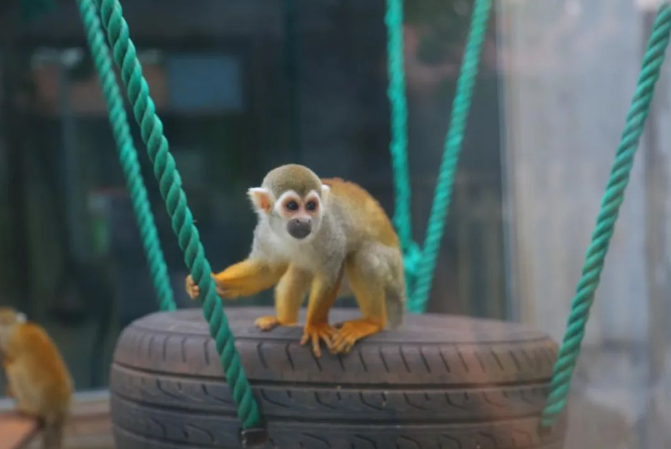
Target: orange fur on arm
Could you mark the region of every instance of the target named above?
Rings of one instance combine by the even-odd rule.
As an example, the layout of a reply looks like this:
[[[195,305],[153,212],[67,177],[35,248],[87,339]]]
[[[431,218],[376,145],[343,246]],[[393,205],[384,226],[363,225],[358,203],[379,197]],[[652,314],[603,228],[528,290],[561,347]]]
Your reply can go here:
[[[270,265],[259,260],[252,259],[248,259],[230,266],[223,271],[214,275],[214,279],[217,285],[218,293],[225,298],[236,298],[240,296],[250,296],[271,287],[277,283],[286,270],[287,265]]]

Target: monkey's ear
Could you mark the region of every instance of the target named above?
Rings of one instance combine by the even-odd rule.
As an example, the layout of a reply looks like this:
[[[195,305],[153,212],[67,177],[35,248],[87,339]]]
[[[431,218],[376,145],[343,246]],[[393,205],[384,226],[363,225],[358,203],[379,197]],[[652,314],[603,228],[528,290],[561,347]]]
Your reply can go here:
[[[248,194],[255,208],[259,211],[266,213],[266,214],[270,212],[273,206],[274,202],[274,197],[271,192],[267,189],[263,188],[251,188],[248,190]]]
[[[330,188],[328,185],[322,184],[321,195],[321,200],[324,205],[326,205],[327,204],[330,193]]]

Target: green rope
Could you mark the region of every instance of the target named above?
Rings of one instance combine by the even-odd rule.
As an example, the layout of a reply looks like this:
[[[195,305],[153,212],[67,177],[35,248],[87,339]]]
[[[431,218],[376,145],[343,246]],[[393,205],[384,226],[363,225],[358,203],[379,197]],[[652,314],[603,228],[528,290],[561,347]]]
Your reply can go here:
[[[602,200],[595,230],[589,247],[576,294],[572,301],[567,328],[554,370],[550,393],[542,419],[542,426],[551,426],[565,408],[573,371],[575,367],[589,314],[614,228],[634,161],[634,157],[649,111],[655,85],[659,77],[671,31],[671,10],[668,1],[661,4],[647,47],[633,100],[626,119],[626,123],[611,171],[606,190]]]
[[[430,291],[452,191],[458,160],[462,145],[467,118],[470,110],[473,88],[477,75],[479,62],[491,9],[491,0],[475,0],[470,28],[457,86],[437,184],[424,243],[421,249],[412,241],[409,203],[411,194],[408,178],[407,145],[407,133],[406,129],[407,113],[402,52],[402,0],[387,0],[386,22],[388,29],[388,67],[390,79],[389,96],[392,107],[392,142],[390,146],[394,170],[396,198],[396,210],[394,216],[394,222],[398,230],[405,258],[406,275],[411,293],[407,306],[411,312],[420,313],[425,311]]]
[[[171,218],[173,230],[178,237],[179,246],[183,250],[186,264],[201,292],[204,315],[209,324],[210,335],[215,339],[216,348],[235,402],[239,405],[237,412],[244,430],[262,426],[262,417],[241,364],[240,357],[235,347],[234,337],[230,329],[212,278],[210,265],[206,258],[192,214],[187,204],[186,196],[181,186],[181,179],[175,166],[175,162],[169,151],[168,142],[163,133],[163,125],[156,112],[154,103],[150,96],[148,84],[142,73],[142,67],[136,56],[135,47],[130,37],[128,26],[123,16],[121,5],[118,0],[96,0],[99,7],[110,45],[113,50],[114,59],[121,70],[121,76],[127,90],[127,94],[131,102],[136,120],[140,124],[142,138],[147,146],[147,151],[154,166],[155,175],[159,182],[159,187]]]
[[[391,131],[392,135],[390,146],[395,183],[395,210],[393,221],[397,229],[402,245],[408,245],[412,240],[412,232],[410,210],[410,197],[411,197],[407,156],[407,107],[405,93],[405,85],[402,24],[403,20],[403,0],[387,0],[387,9],[385,20],[387,26],[388,46],[388,73],[389,79],[388,96],[390,100],[392,125]]]
[[[456,93],[452,106],[452,111],[436,188],[425,239],[423,246],[423,256],[419,264],[416,283],[412,298],[410,302],[411,311],[422,312],[426,309],[447,214],[449,207],[457,164],[463,141],[467,118],[470,110],[473,90],[478,71],[478,66],[491,8],[491,0],[475,0],[471,24],[458,80]]]
[[[118,86],[108,49],[95,5],[91,0],[78,0],[80,15],[84,25],[89,45],[99,77],[107,107],[120,161],[124,172],[137,220],[160,309],[164,311],[177,310],[168,274],[167,268],[161,248],[156,227],[140,169],[137,152],[133,142],[120,90]]]
[[[412,237],[412,228],[410,204],[411,194],[407,153],[407,108],[405,92],[406,88],[405,83],[403,49],[403,0],[387,0],[387,9],[385,17],[387,32],[388,73],[389,79],[388,93],[391,109],[391,137],[390,147],[395,184],[395,204],[393,222],[398,232],[404,257],[406,287],[408,291],[412,291],[416,278],[417,268],[421,255],[419,247]]]

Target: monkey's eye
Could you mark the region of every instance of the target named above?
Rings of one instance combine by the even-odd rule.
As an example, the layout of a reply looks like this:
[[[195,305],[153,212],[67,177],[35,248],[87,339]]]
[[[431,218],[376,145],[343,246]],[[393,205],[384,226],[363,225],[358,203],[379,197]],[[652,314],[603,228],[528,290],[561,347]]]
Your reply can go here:
[[[287,203],[285,207],[289,210],[292,211],[294,211],[298,210],[299,206],[297,202],[295,201],[291,201]]]
[[[310,201],[306,204],[306,208],[308,211],[312,211],[316,210],[317,206],[317,203],[314,201]]]

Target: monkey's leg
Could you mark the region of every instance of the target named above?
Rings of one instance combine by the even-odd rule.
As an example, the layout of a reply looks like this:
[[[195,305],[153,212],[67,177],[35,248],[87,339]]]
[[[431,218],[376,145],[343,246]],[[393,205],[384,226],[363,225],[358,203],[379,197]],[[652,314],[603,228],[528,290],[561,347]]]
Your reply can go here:
[[[335,330],[328,323],[328,314],[336,299],[342,277],[343,271],[341,268],[338,273],[334,276],[327,273],[320,273],[315,276],[312,282],[310,296],[308,306],[307,318],[303,336],[300,343],[304,345],[311,341],[313,351],[316,357],[321,357],[320,340],[324,341],[330,349],[332,345],[332,339],[335,335]]]
[[[254,324],[262,330],[270,330],[278,326],[293,326],[297,324],[300,307],[310,285],[312,278],[311,274],[292,265],[290,265],[286,272],[282,277],[277,285],[275,292],[275,298],[276,316],[259,317]]]
[[[223,299],[232,299],[241,296],[250,296],[271,287],[277,283],[287,269],[287,265],[270,265],[264,262],[253,259],[247,259],[243,261],[230,266],[223,271],[213,276],[217,287],[217,292]]]
[[[362,314],[362,318],[344,322],[333,339],[332,352],[337,353],[348,353],[356,342],[363,338],[374,334],[383,330],[386,324],[386,311],[384,287],[376,278],[366,271],[366,267],[361,260],[351,259],[346,262],[345,267],[350,284]]]
[[[50,417],[45,419],[42,426],[42,449],[61,449],[63,441],[65,423],[65,419],[62,417],[54,418]]]

